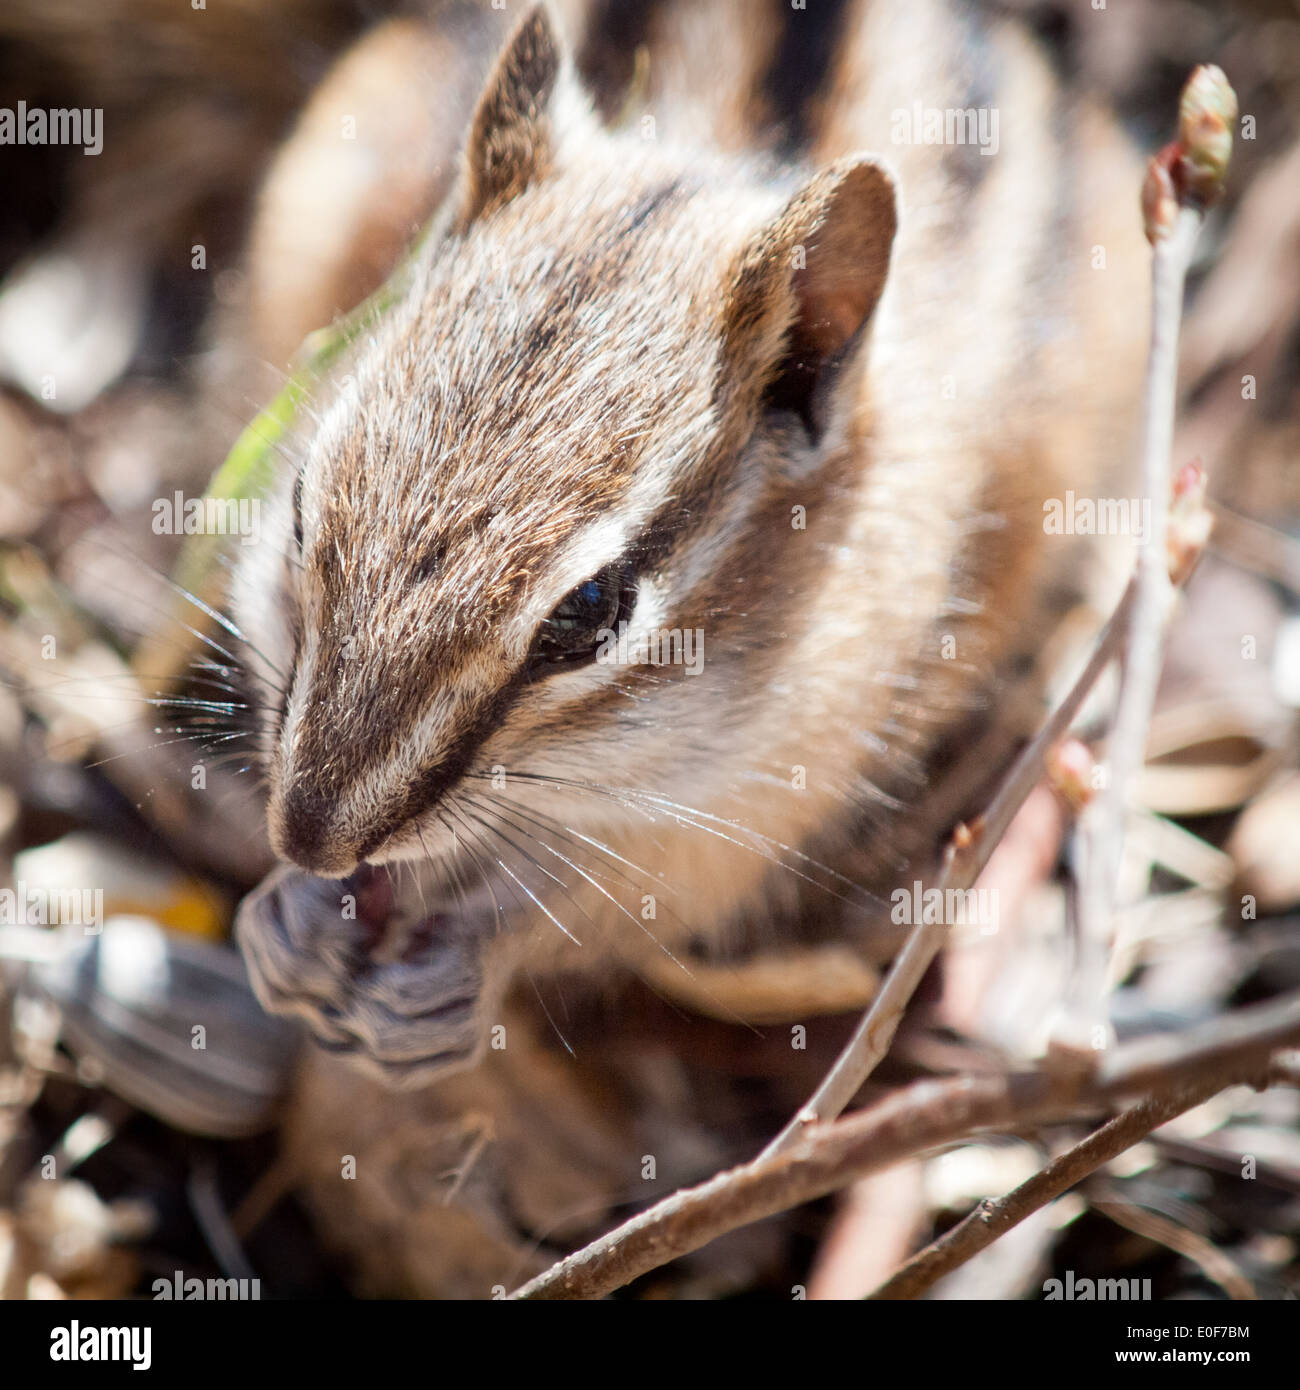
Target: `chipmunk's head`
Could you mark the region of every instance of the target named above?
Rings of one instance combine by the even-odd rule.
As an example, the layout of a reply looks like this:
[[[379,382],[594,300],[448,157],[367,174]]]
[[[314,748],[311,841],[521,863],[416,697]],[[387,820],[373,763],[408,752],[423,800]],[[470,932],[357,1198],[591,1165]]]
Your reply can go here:
[[[663,149],[640,133],[603,130],[577,87],[542,8],[517,27],[476,107],[458,186],[419,253],[412,286],[356,349],[273,507],[274,574],[250,570],[239,612],[264,686],[279,688],[264,716],[271,842],[282,857],[318,875],[346,875],[361,863],[427,856],[446,861],[483,836],[504,788],[527,788],[531,814],[555,813],[581,834],[628,813],[616,795],[586,796],[573,783],[654,791],[699,804],[711,779],[739,776],[750,714],[782,666],[776,649],[817,580],[816,547],[790,544],[792,507],[832,487],[852,438],[863,333],[884,284],[895,222],[892,183],[874,161],[852,157],[805,178]]]

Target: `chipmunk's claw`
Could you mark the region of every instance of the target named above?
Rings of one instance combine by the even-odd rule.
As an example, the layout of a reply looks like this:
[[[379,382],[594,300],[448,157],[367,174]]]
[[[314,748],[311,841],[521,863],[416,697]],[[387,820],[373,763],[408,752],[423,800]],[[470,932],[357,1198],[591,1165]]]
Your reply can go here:
[[[303,1018],[325,1050],[351,1055],[394,1085],[417,1085],[475,1060],[482,1036],[480,1002],[483,986],[481,936],[458,916],[437,911],[404,928],[394,926],[394,895],[386,871],[365,868],[345,880],[319,879],[287,866],[273,872],[240,906],[235,929],[257,997],[268,1011]]]

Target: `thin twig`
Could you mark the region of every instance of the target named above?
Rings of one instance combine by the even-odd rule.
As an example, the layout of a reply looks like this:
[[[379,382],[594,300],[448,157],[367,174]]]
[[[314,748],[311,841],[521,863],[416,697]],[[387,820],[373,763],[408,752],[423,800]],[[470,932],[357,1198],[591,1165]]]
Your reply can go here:
[[[1220,1089],[1218,1078],[1158,1097],[1150,1097],[1117,1116],[1051,1162],[1046,1167],[1002,1198],[984,1201],[946,1233],[908,1259],[893,1275],[867,1296],[874,1300],[899,1300],[916,1298],[944,1277],[1101,1166],[1147,1136],[1154,1129],[1208,1099]]]
[[[1195,1028],[1135,1039],[1102,1058],[1095,1071],[1102,1087],[1117,1087],[1133,1095],[1159,1086],[1175,1068],[1183,1075],[1195,1076],[1199,1067],[1213,1065],[1219,1056],[1240,1044],[1267,1043],[1269,1050],[1286,1045],[1300,1026],[1300,991],[1295,991],[1221,1016]],[[1261,1073],[1260,1084],[1271,1084],[1270,1075]]]
[[[1294,594],[1300,594],[1300,546],[1291,535],[1230,509],[1219,500],[1210,504],[1215,520],[1214,536],[1210,547],[1214,552],[1247,571],[1271,579],[1289,589]]]
[[[191,1164],[186,1186],[191,1208],[204,1239],[222,1271],[227,1277],[254,1280],[256,1276],[239,1239],[233,1228],[218,1186],[215,1161],[209,1153],[204,1153]]]
[[[300,1174],[296,1163],[281,1154],[259,1176],[231,1214],[230,1227],[239,1241],[246,1241],[279,1203],[298,1183]]]
[[[1118,1046],[1095,1072],[1053,1070],[916,1083],[845,1119],[807,1129],[787,1151],[720,1173],[698,1187],[680,1190],[560,1262],[511,1295],[515,1299],[596,1299],[732,1230],[815,1199],[907,1157],[990,1130],[1017,1129],[1084,1116],[1124,1098],[1202,1083],[1218,1089],[1263,1075],[1271,1051],[1300,1041],[1300,996],[1298,992],[1186,1030],[1159,1067],[1154,1064],[1150,1041]]]
[[[1097,1043],[1088,1036],[1099,1025],[1106,1040],[1105,1010],[1106,974],[1119,881],[1125,821],[1133,784],[1142,766],[1163,656],[1165,633],[1175,590],[1170,578],[1167,542],[1171,488],[1170,452],[1172,447],[1179,332],[1185,279],[1203,217],[1200,207],[1182,206],[1170,235],[1153,243],[1151,333],[1146,383],[1140,497],[1148,513],[1145,543],[1139,547],[1135,572],[1136,594],[1124,643],[1121,680],[1113,728],[1107,747],[1108,779],[1100,795],[1087,805],[1080,818],[1079,951],[1067,1013],[1056,1043],[1085,1051]]]
[[[1300,1087],[1300,1051],[1287,1051],[1275,1055],[1271,1062],[1268,1079],[1270,1085],[1286,1085],[1292,1087]]]
[[[1218,1285],[1234,1300],[1255,1300],[1258,1296],[1250,1280],[1234,1262],[1207,1239],[1166,1216],[1146,1210],[1115,1195],[1112,1199],[1090,1198],[1090,1205],[1120,1226],[1174,1251],[1198,1266],[1207,1279]]]

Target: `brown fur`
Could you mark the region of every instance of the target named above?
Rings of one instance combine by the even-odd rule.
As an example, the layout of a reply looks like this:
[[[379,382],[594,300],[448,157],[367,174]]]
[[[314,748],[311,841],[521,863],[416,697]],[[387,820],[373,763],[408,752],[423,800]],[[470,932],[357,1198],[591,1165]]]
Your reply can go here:
[[[488,1001],[518,963],[575,965],[569,931],[583,939],[583,965],[677,949],[689,937],[720,943],[749,923],[829,919],[837,933],[860,933],[904,864],[921,874],[957,809],[925,803],[935,766],[1023,671],[1053,604],[1052,578],[1079,560],[1042,531],[1043,500],[1096,487],[1107,459],[1125,448],[1138,383],[1141,242],[1092,198],[1097,161],[1131,189],[1129,156],[1094,113],[1068,111],[1040,56],[1009,26],[954,47],[966,24],[939,0],[901,7],[855,0],[819,99],[809,165],[774,159],[771,122],[754,115],[752,153],[712,153],[630,122],[611,132],[594,116],[542,9],[516,27],[471,119],[461,173],[418,260],[413,286],[323,391],[279,489],[274,535],[245,566],[236,602],[259,680],[288,687],[265,721],[271,841],[314,874],[347,874],[361,859],[430,858],[444,891],[481,870],[513,896],[509,933],[489,945]],[[528,656],[540,626],[568,591],[620,556],[636,573],[639,622],[706,632],[705,667],[539,669]],[[1002,153],[891,144],[889,114],[921,94],[928,105],[968,107],[980,83],[993,83],[1009,127]],[[735,132],[763,103],[734,92],[703,121]],[[293,994],[294,960],[261,956],[277,1001]],[[291,503],[299,470],[303,549],[295,554]],[[727,71],[759,71],[736,34]],[[656,77],[653,46],[646,100],[680,87]],[[1105,238],[1108,272],[1091,271],[1088,248]],[[651,926],[641,912],[646,894],[665,899]],[[770,55],[773,29],[758,24],[752,40]],[[689,113],[677,108],[663,128],[691,129]],[[505,769],[504,794],[484,788],[492,769]],[[606,885],[613,864],[630,866],[627,884]]]

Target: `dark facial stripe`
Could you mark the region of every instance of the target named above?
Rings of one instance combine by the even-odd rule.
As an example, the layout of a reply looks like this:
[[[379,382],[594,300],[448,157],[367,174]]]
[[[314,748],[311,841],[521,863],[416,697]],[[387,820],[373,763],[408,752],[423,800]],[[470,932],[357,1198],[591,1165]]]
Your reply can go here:
[[[293,531],[297,554],[297,558],[301,561],[304,545],[304,535],[301,508],[301,503],[304,480],[305,468],[300,468],[295,479],[292,492],[292,507]]]
[[[290,619],[292,643],[291,660],[287,671],[282,677],[284,682],[277,714],[274,746],[278,747],[282,737],[289,703],[296,683],[302,643],[302,625],[299,615],[297,595],[286,573],[282,580],[280,597],[281,611],[293,615]]]
[[[539,668],[526,662],[477,714],[470,725],[457,732],[453,754],[425,772],[414,782],[400,805],[373,831],[357,854],[363,859],[413,819],[434,806],[463,778],[489,738],[498,731],[526,688],[549,675],[569,668],[559,664]],[[679,536],[688,514],[677,504],[666,508],[632,545],[623,558],[630,577],[651,573],[661,564]],[[600,701],[607,697],[616,703],[623,698],[615,691],[599,691],[593,697]]]
[[[634,75],[636,49],[646,42],[660,0],[593,0],[587,30],[575,59],[578,72],[593,95],[598,111],[605,120],[612,120],[623,107],[627,89]]]
[[[548,299],[535,313],[524,344],[515,353],[517,364],[512,375],[513,399],[524,399],[533,382],[546,382],[555,368],[547,355],[550,347],[565,340],[564,328],[573,315],[576,307],[598,294],[609,295],[641,238],[671,210],[679,196],[686,192],[686,180],[674,178],[645,192],[603,228],[594,228],[590,242],[558,271]],[[498,422],[498,428],[509,428],[509,416]]]
[[[786,0],[764,0],[776,4],[782,18],[781,35],[769,70],[763,79],[762,92],[770,117],[778,131],[778,148],[785,157],[792,157],[807,146],[811,137],[812,113],[829,79],[843,24],[847,0],[813,0],[806,9],[794,10]]]
[[[471,727],[458,735],[453,753],[437,765],[426,769],[409,788],[406,796],[385,820],[374,826],[370,835],[356,850],[358,859],[366,859],[412,820],[434,806],[463,777],[486,740],[496,729],[504,716],[504,708],[513,702],[518,683],[513,683],[482,710]]]

